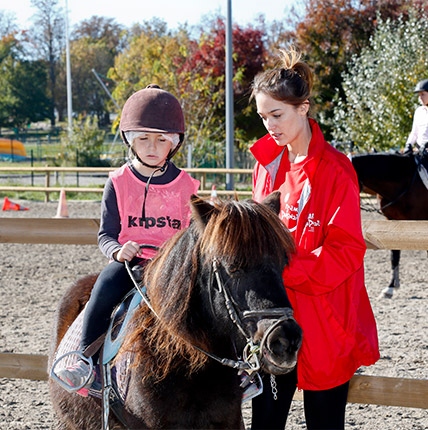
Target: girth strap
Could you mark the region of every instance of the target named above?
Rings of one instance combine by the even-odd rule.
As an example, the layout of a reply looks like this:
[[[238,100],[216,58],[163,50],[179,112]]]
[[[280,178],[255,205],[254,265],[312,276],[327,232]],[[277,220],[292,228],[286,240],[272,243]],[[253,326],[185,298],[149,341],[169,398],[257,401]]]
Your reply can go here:
[[[90,358],[91,357],[100,349],[104,342],[105,336],[106,338],[106,333],[104,333],[101,335],[93,342],[88,346],[87,346],[83,352],[83,354],[86,358]]]

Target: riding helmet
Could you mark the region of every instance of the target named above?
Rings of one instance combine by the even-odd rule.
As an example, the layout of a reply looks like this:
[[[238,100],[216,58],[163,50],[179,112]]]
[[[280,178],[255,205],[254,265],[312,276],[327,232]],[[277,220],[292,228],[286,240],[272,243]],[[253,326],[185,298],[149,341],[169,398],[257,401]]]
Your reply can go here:
[[[126,139],[125,132],[130,131],[134,131],[166,133],[178,133],[180,137],[180,141],[170,152],[167,158],[171,158],[178,150],[184,139],[185,128],[183,111],[177,98],[170,93],[161,89],[157,84],[150,84],[144,89],[138,91],[129,97],[122,110],[119,128],[123,140],[126,145],[130,147],[130,143]]]
[[[424,91],[428,91],[428,79],[424,79],[417,83],[417,84],[413,92],[417,93],[418,92]]]

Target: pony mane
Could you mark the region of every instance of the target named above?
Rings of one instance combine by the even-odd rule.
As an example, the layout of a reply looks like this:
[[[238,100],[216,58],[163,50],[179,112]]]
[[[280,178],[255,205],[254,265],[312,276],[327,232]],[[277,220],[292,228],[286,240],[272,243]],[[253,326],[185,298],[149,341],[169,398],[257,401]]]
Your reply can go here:
[[[207,362],[206,355],[197,350],[193,345],[209,351],[209,340],[200,327],[191,324],[191,311],[196,312],[191,305],[192,293],[195,286],[197,275],[204,263],[210,263],[215,258],[231,269],[250,269],[267,257],[273,264],[284,265],[288,262],[288,255],[296,250],[292,237],[276,214],[267,207],[248,200],[240,202],[228,200],[219,203],[214,206],[206,225],[203,229],[196,220],[192,219],[190,226],[177,234],[166,243],[155,258],[146,268],[144,278],[151,304],[158,316],[153,315],[147,306],[141,306],[136,312],[133,318],[131,332],[126,338],[122,350],[131,350],[136,355],[133,363],[142,363],[147,370],[145,379],[162,380],[171,370],[183,365],[188,374],[195,372]]]

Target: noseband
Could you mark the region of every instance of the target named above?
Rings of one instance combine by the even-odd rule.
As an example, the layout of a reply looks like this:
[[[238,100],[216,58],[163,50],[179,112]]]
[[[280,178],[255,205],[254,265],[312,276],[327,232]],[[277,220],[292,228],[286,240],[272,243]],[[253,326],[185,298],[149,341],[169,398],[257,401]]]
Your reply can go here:
[[[220,359],[222,363],[228,366],[245,370],[248,372],[257,372],[260,368],[259,356],[264,347],[268,337],[279,325],[288,320],[294,320],[293,311],[290,307],[265,309],[259,310],[251,310],[241,311],[233,302],[229,291],[222,279],[220,274],[218,260],[214,259],[212,265],[218,289],[223,295],[228,313],[231,320],[245,338],[247,342],[243,352],[243,361],[239,360]],[[269,327],[264,334],[260,344],[254,344],[252,338],[246,331],[239,315],[240,312],[243,316],[243,320],[251,318],[276,318],[276,322]],[[228,364],[222,361],[227,360]],[[211,357],[211,355],[203,351],[205,353]],[[218,361],[216,357],[212,357],[213,358]],[[231,366],[230,363],[235,363]]]

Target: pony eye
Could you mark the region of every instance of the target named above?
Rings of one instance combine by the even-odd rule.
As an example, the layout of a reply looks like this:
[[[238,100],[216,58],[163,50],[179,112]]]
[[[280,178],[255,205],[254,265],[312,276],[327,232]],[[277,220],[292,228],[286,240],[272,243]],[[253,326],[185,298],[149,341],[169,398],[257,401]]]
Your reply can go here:
[[[240,269],[236,266],[233,266],[233,265],[227,268],[227,270],[228,274],[232,275],[236,275],[240,273]]]

